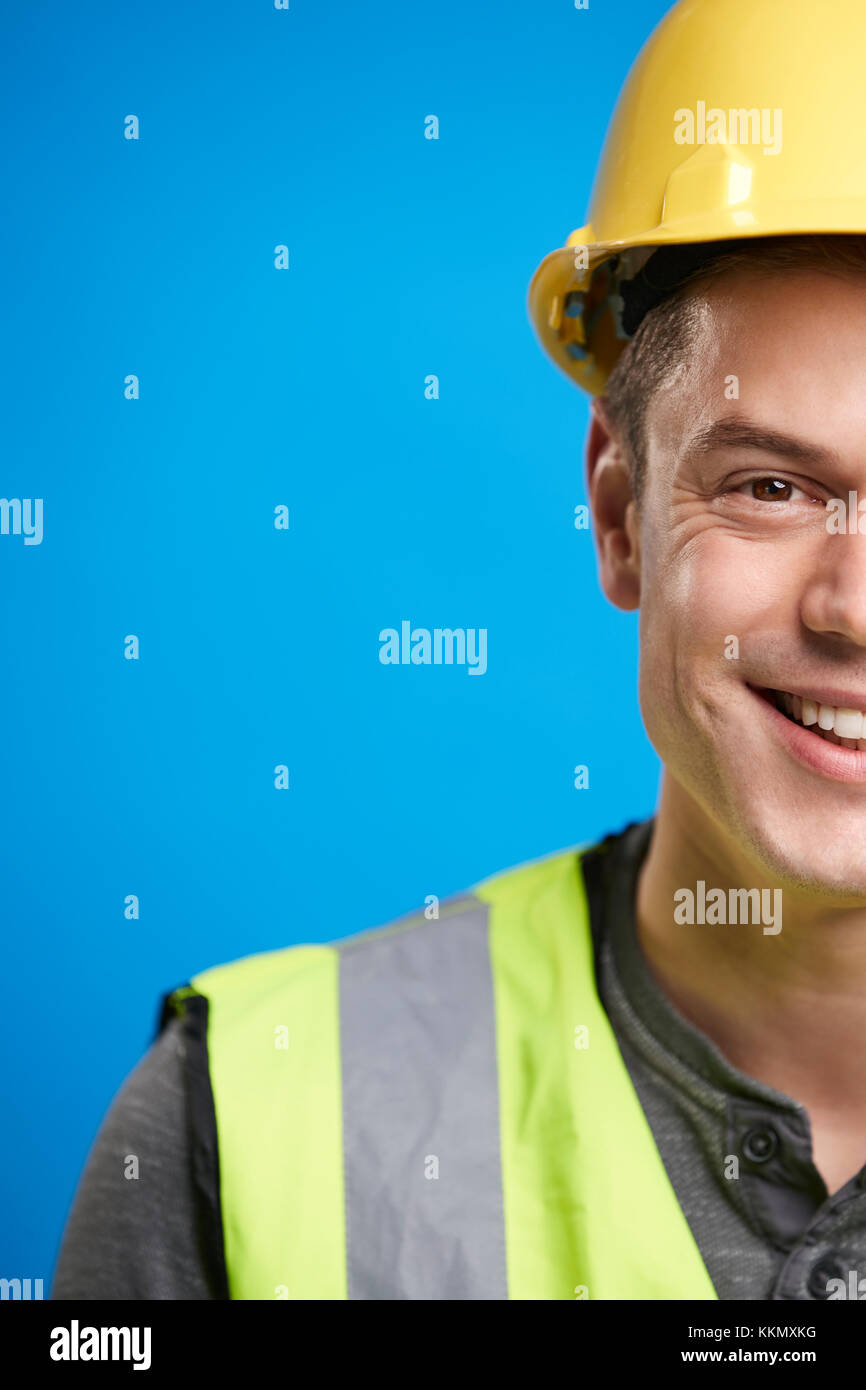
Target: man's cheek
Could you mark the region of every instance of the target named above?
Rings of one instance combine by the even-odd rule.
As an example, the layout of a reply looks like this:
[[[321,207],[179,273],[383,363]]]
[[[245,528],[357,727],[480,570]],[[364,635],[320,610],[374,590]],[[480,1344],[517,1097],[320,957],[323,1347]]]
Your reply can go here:
[[[754,597],[747,582],[740,551],[718,546],[706,545],[693,555],[691,563],[681,571],[678,581],[665,601],[675,609],[675,620],[682,629],[688,631],[695,645],[717,653],[721,657],[730,637],[743,636],[756,616]]]

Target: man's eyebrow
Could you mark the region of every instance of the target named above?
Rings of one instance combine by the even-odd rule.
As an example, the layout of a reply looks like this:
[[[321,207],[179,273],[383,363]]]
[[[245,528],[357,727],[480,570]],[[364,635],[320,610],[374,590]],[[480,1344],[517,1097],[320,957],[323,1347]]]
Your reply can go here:
[[[765,427],[747,419],[727,417],[713,422],[696,433],[683,451],[686,458],[702,456],[720,448],[750,448],[785,456],[807,465],[838,466],[841,460],[835,450],[824,448],[780,431]]]

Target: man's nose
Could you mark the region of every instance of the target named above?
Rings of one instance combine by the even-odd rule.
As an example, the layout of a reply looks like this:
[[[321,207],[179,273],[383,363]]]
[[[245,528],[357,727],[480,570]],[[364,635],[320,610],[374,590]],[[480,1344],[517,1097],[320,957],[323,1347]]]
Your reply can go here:
[[[812,632],[845,637],[849,641],[866,647],[866,534],[830,533],[823,537],[820,551],[816,554],[801,605],[801,615],[804,623]],[[862,519],[866,529],[866,515]]]

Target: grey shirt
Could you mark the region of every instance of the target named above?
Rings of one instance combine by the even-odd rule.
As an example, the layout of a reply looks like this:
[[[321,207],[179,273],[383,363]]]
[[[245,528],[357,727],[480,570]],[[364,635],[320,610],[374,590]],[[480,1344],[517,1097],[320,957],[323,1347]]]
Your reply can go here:
[[[866,1168],[831,1196],[812,1160],[809,1117],[801,1105],[733,1068],[711,1042],[679,1015],[653,980],[634,931],[635,882],[652,833],[652,819],[608,837],[584,857],[599,992],[668,1174],[720,1299],[825,1299],[830,1278],[866,1277]],[[202,1149],[202,1091],[190,1072],[197,1063],[183,1019],[172,1018],[122,1086],[107,1113],[89,1155],[66,1228],[52,1292],[53,1299],[218,1299],[226,1297],[214,1162]],[[130,1155],[139,1159],[137,1180],[124,1177]]]

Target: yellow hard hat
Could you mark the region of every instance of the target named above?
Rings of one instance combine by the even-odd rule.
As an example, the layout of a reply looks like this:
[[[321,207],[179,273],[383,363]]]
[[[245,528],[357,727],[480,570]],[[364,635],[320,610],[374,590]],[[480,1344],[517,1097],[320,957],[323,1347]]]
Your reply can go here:
[[[541,343],[556,364],[587,391],[599,396],[631,331],[623,295],[637,283],[649,257],[661,248],[798,233],[866,233],[866,0],[679,0],[656,28],[633,64],[611,119],[591,195],[586,224],[572,232],[565,245],[549,254],[535,272],[529,290],[529,311]]]

